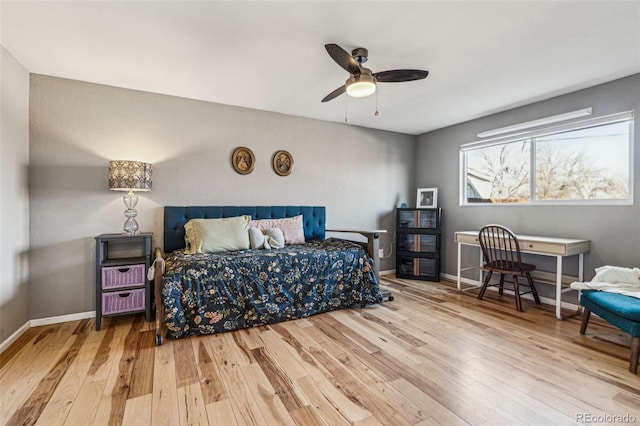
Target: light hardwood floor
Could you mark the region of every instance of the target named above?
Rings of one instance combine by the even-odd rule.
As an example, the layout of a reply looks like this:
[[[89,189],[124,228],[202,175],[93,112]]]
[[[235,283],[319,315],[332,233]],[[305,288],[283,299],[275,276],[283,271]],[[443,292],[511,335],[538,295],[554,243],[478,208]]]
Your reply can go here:
[[[223,425],[311,425],[315,424],[394,425],[414,424],[473,425],[570,425],[605,420],[609,423],[640,422],[640,376],[628,372],[629,338],[594,317],[585,336],[579,334],[579,317],[557,321],[551,306],[538,307],[528,300],[524,302],[525,313],[516,312],[512,296],[490,292],[479,302],[474,292],[457,293],[454,283],[415,282],[383,275],[382,284],[394,292],[395,301],[363,309],[343,310],[284,323],[216,335],[166,341],[155,348],[153,327],[140,316],[105,319],[101,332],[95,332],[93,319],[32,328],[2,354],[0,361],[1,424],[84,425],[183,425],[200,424]]]

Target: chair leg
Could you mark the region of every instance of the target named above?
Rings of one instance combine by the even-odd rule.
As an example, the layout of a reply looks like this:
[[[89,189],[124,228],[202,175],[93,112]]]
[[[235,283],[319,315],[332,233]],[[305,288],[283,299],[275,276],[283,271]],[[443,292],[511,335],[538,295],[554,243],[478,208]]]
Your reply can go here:
[[[581,325],[580,330],[580,334],[584,335],[590,318],[590,314],[591,314],[590,310],[585,307],[584,308]]]
[[[503,274],[500,275],[499,293],[501,295],[503,294],[504,286],[504,279],[505,275]]]
[[[541,304],[536,288],[535,288],[533,280],[530,273],[528,272],[527,271],[526,276],[530,287],[536,304]]]
[[[631,354],[629,371],[634,374],[638,373],[637,372],[640,355],[640,337],[633,337],[631,345]]]
[[[492,271],[488,271],[483,283],[483,284],[478,295],[478,299],[481,301],[487,288],[488,284],[493,272]]]
[[[523,312],[520,294],[519,284],[518,283],[517,276],[514,275],[513,278],[514,290],[515,294],[516,304],[517,311],[522,312]]]

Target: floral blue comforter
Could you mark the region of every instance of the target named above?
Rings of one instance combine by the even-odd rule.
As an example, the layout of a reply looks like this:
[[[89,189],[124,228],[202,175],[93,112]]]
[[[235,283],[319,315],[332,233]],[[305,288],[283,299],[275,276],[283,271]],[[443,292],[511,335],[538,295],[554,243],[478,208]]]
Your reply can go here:
[[[167,256],[162,289],[168,338],[177,338],[189,335],[216,333],[310,316],[319,313],[349,307],[382,302],[382,295],[373,269],[372,260],[359,244],[343,240],[331,238],[270,250],[248,250],[210,254],[185,255],[181,250]]]

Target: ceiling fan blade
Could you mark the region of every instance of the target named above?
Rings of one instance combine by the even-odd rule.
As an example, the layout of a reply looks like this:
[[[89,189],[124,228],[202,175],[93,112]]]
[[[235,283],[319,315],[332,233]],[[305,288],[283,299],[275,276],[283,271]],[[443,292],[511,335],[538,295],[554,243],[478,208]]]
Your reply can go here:
[[[377,82],[402,82],[418,80],[426,78],[429,72],[425,70],[402,69],[396,70],[385,71],[372,74],[376,78]]]
[[[327,102],[337,97],[342,94],[346,92],[346,87],[343,85],[329,94],[323,98],[321,102]]]
[[[351,74],[357,75],[361,73],[358,63],[346,51],[336,44],[326,44],[325,47],[327,51],[333,60],[339,65]]]

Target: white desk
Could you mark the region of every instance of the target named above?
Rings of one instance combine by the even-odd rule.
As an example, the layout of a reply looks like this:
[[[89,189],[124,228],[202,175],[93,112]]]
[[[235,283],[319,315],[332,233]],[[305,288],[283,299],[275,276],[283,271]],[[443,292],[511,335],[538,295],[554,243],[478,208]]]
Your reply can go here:
[[[517,235],[520,245],[521,252],[547,256],[556,257],[556,278],[555,282],[556,286],[556,317],[561,320],[561,299],[562,293],[572,290],[571,288],[562,288],[562,258],[568,256],[578,255],[578,274],[577,281],[583,281],[584,260],[583,255],[590,250],[590,241],[586,240],[544,237],[540,236]],[[478,231],[463,231],[455,233],[454,241],[458,244],[457,259],[457,286],[458,290],[462,291],[461,284],[461,271],[478,268],[477,266],[465,268],[461,268],[461,245],[479,246]],[[482,284],[482,269],[483,263],[482,252],[480,249],[480,271],[479,280]],[[468,288],[478,288],[480,286]]]

